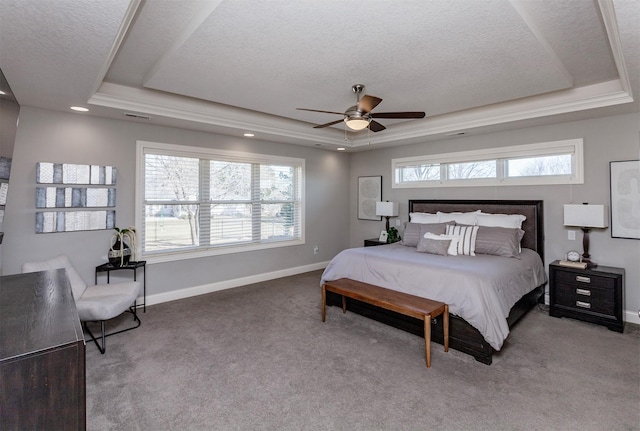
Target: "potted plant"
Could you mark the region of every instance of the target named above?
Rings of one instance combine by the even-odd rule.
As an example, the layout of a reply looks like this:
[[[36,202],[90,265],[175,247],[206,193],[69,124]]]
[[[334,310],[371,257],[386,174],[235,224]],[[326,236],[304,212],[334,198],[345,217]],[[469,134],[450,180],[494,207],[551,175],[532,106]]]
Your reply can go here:
[[[136,232],[134,227],[125,228],[121,229],[115,226],[114,230],[117,232],[112,237],[110,243],[110,249],[108,253],[108,257],[109,261],[113,266],[118,267],[127,265],[133,256],[133,261],[136,261],[135,253],[137,244],[136,243]]]
[[[393,243],[397,242],[401,240],[401,238],[398,231],[395,227],[390,227],[388,231],[388,237],[387,242],[389,243]]]

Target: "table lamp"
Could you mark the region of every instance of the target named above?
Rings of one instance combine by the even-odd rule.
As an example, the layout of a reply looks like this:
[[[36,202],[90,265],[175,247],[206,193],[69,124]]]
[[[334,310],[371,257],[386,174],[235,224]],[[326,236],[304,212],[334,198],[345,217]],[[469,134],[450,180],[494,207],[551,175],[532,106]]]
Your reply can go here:
[[[386,231],[389,232],[389,218],[398,216],[399,212],[399,204],[396,202],[391,202],[388,201],[384,202],[376,202],[376,216],[382,216],[386,218]]]
[[[581,204],[570,204],[564,205],[564,226],[580,227],[583,232],[583,249],[582,262],[586,262],[588,267],[594,267],[598,265],[590,260],[589,249],[589,232],[591,228],[608,228],[608,209],[606,205],[591,205],[587,203]]]

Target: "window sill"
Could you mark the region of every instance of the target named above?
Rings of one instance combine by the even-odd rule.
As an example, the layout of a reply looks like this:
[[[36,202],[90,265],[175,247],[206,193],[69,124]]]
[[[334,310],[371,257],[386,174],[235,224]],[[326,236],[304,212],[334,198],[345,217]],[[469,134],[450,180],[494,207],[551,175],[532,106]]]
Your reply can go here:
[[[235,246],[213,247],[206,249],[194,249],[187,251],[177,251],[161,253],[147,254],[142,254],[142,259],[147,261],[147,264],[153,264],[177,261],[191,259],[196,259],[214,256],[240,253],[300,245],[306,244],[304,240],[292,240],[290,241],[281,241],[269,243],[269,242],[254,244],[256,243]]]

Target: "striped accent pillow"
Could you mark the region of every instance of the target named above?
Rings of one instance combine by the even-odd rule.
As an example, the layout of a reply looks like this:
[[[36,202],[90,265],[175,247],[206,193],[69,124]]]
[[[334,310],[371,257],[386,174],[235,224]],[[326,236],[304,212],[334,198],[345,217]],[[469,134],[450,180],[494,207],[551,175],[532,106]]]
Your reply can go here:
[[[478,226],[447,225],[446,235],[454,235],[459,237],[457,248],[457,254],[475,256],[475,246],[478,230]]]

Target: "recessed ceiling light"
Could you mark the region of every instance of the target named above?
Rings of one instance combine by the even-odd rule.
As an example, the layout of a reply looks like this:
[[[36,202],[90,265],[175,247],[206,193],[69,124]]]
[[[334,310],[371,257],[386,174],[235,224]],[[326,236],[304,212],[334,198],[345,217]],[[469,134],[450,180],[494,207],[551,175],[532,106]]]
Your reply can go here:
[[[338,146],[337,151],[344,151],[347,149],[344,147],[339,147]]]
[[[252,133],[244,133],[244,136],[247,137],[253,137],[256,136]]]
[[[76,106],[71,106],[70,109],[71,109],[78,112],[87,112],[90,110],[84,107]]]

